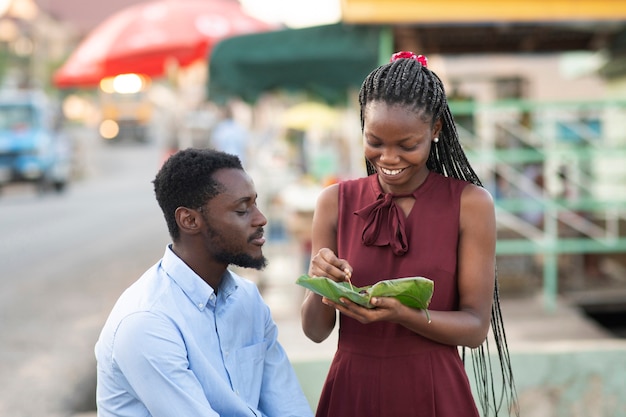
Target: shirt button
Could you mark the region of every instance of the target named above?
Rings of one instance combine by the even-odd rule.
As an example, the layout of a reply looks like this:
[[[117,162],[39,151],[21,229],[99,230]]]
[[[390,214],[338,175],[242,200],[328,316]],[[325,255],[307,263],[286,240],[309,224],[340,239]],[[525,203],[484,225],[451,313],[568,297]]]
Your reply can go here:
[[[199,303],[198,306],[201,310],[204,306],[204,304],[203,303]]]

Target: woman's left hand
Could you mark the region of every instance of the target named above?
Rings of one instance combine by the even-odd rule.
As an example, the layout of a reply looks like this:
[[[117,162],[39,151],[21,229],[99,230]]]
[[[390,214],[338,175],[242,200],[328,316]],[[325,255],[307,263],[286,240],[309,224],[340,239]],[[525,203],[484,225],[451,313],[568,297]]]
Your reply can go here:
[[[325,297],[321,300],[325,304],[333,307],[342,313],[364,324],[381,321],[396,321],[400,316],[403,309],[409,309],[393,297],[373,297],[370,301],[374,308],[367,308],[353,302],[345,298],[340,299],[341,303],[336,303]]]

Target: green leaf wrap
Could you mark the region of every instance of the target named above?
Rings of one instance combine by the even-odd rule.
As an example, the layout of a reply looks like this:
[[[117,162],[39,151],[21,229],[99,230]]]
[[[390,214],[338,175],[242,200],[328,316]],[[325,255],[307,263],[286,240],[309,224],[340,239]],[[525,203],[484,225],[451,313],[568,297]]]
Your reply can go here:
[[[428,278],[420,277],[410,277],[393,279],[380,281],[372,286],[358,287],[351,288],[349,282],[337,282],[325,277],[313,277],[306,275],[302,275],[296,280],[296,284],[304,287],[335,302],[341,302],[338,300],[342,297],[346,298],[362,306],[369,308],[373,308],[370,302],[371,297],[393,297],[399,300],[403,304],[413,308],[422,309],[427,309],[431,300],[434,289],[434,282]]]

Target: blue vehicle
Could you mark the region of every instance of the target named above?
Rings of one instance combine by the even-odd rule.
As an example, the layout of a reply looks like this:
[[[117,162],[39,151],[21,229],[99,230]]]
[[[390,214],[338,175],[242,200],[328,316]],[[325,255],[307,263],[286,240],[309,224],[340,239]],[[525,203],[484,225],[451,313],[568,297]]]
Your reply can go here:
[[[52,188],[58,192],[63,191],[70,179],[71,173],[71,145],[69,139],[64,135],[59,127],[58,113],[51,104],[46,95],[38,91],[19,91],[0,91],[0,187],[7,184],[24,182],[36,184],[41,192]]]

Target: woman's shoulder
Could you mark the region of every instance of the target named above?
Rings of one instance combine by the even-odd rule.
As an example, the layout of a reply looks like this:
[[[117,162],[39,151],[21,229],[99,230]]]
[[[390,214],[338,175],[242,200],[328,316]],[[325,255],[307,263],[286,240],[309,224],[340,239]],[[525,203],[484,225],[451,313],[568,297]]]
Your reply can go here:
[[[491,199],[491,195],[487,189],[479,185],[477,185],[469,181],[452,177],[445,176],[441,174],[432,172],[433,182],[438,182],[442,184],[447,184],[449,188],[455,189],[465,194],[482,196],[482,198],[487,198]]]
[[[362,177],[353,178],[345,179],[337,183],[342,187],[360,187],[371,183],[373,179],[376,175],[374,173],[373,175]]]
[[[488,190],[484,187],[469,183],[463,190],[461,196],[461,205],[464,210],[462,211],[468,211],[468,210],[493,214],[495,204],[493,198]]]
[[[437,172],[431,171],[429,177],[429,181],[437,183],[446,184],[451,187],[461,188],[465,188],[467,186],[472,184],[471,182],[453,177],[443,175]]]
[[[351,194],[359,194],[364,188],[369,187],[371,180],[369,177],[361,177],[363,178],[345,179],[327,186],[320,193],[318,199],[329,200],[327,199],[337,200],[340,194],[342,195]]]
[[[460,205],[466,209],[476,208],[480,211],[489,210],[493,210],[494,205],[494,201],[489,191],[485,188],[468,181],[452,177],[448,177],[437,173],[432,173],[431,177],[432,183],[431,189],[435,189],[440,191],[447,190],[448,195],[453,196],[455,200],[460,202]]]
[[[342,195],[349,194],[355,194],[359,195],[363,193],[366,189],[372,189],[377,182],[375,173],[373,175],[351,179],[347,179],[342,181],[338,183],[338,190]]]
[[[363,178],[347,179],[330,185],[323,189],[318,196],[316,207],[316,212],[336,213],[339,209],[339,205],[349,204],[347,205],[358,204],[362,199],[365,194],[365,190],[371,188],[371,183],[372,179],[369,177],[361,177]]]
[[[336,206],[338,200],[339,190],[342,183],[334,183],[324,188],[319,194],[317,200],[316,207],[316,211],[324,210],[329,208],[329,205]]]

